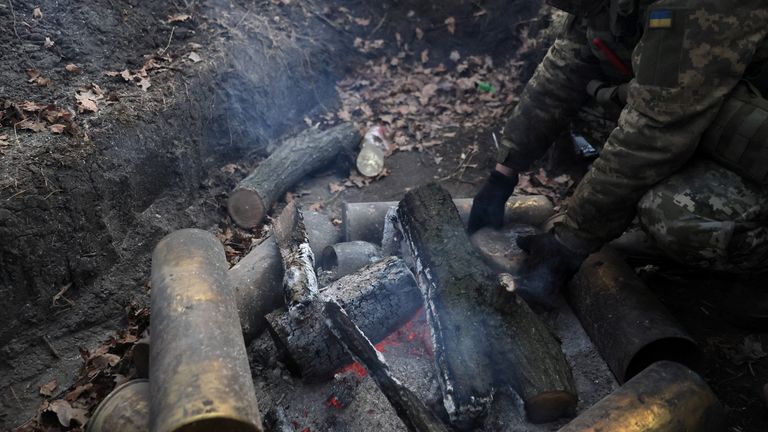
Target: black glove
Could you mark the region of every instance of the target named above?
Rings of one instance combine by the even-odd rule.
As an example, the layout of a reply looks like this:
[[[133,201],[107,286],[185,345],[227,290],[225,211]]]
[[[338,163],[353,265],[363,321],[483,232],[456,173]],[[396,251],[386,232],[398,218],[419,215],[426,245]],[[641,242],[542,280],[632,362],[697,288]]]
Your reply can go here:
[[[517,243],[528,255],[521,268],[516,279],[516,291],[527,301],[552,306],[558,293],[563,289],[578,269],[588,254],[584,252],[575,251],[562,244],[553,233],[546,233],[517,238]]]
[[[488,226],[495,228],[501,228],[503,224],[504,212],[506,202],[512,194],[518,181],[518,175],[508,176],[494,170],[474,199],[469,219],[468,228],[469,233],[471,234],[483,227]]]

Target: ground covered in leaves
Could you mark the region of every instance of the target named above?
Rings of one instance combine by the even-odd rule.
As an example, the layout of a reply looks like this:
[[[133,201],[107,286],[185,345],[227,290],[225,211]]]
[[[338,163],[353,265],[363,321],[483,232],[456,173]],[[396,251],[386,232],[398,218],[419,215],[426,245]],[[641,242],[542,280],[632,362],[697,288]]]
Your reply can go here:
[[[6,29],[0,40],[11,54],[0,59],[0,157],[2,161],[0,232],[4,244],[0,307],[15,312],[3,318],[0,333],[0,426],[21,431],[81,430],[96,406],[115,385],[137,376],[132,350],[148,326],[148,256],[159,237],[175,229],[192,226],[210,229],[220,237],[233,264],[268,235],[268,229],[244,230],[233,225],[223,209],[227,194],[283,137],[306,127],[325,128],[343,121],[353,121],[363,130],[378,124],[386,128],[391,145],[385,172],[375,180],[358,175],[347,160],[296,185],[283,201],[296,200],[340,223],[339,205],[345,201],[398,200],[410,187],[436,180],[458,197],[471,197],[486,176],[500,139],[501,126],[552,35],[550,10],[539,13],[539,2],[380,2],[215,1],[141,2],[130,0],[96,1],[89,5],[15,0],[0,4],[0,20]],[[760,392],[768,377],[767,336],[735,330],[718,317],[715,306],[722,291],[715,286],[692,302],[690,290],[661,290],[660,295],[705,348],[704,375],[730,410],[732,432],[765,431],[768,421]],[[557,204],[570,192],[579,175],[562,169],[551,155],[521,179],[517,194],[545,194]],[[341,410],[340,399],[327,399],[330,407]]]

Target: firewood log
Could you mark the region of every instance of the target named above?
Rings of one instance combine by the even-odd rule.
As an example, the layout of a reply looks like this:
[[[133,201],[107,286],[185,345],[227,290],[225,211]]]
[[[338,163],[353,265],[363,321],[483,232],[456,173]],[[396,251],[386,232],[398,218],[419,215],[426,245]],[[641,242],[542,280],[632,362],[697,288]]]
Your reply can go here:
[[[233,220],[242,227],[249,228],[261,223],[274,202],[278,200],[286,191],[310,173],[337,160],[340,154],[346,152],[351,153],[359,143],[361,138],[358,130],[352,123],[345,123],[324,131],[310,129],[284,142],[247,177],[239,183],[228,199],[228,211]]]
[[[486,264],[472,246],[450,195],[437,185],[430,184],[408,192],[397,208],[400,228],[410,252],[409,265],[415,270],[418,284],[423,296],[429,324],[432,332],[437,370],[446,408],[453,424],[460,429],[468,429],[487,412],[495,389],[502,385],[510,385],[523,399],[528,417],[532,422],[548,422],[574,413],[577,400],[572,374],[558,343],[546,326],[524,301],[508,288]]]

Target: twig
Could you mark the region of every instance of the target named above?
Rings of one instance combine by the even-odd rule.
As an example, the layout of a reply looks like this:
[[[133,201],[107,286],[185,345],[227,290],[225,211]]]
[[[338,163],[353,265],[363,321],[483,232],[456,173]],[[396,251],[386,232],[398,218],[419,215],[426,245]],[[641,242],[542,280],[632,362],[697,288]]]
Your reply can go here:
[[[13,21],[13,28],[15,35],[17,39],[21,40],[21,39],[17,31],[17,24],[16,17],[14,9],[12,2],[12,0],[8,0],[8,4],[9,3]]]
[[[26,190],[22,190],[7,198],[6,201],[9,201],[18,196],[26,192]]]
[[[63,299],[68,302],[71,306],[74,306],[74,302],[64,297],[64,293],[72,286],[71,282],[62,287],[57,294],[54,295],[52,299],[52,306],[55,307],[59,305],[57,303],[59,299]]]
[[[372,36],[382,27],[388,16],[388,13],[385,13],[375,28],[369,33],[368,38],[369,38]]]
[[[243,16],[236,24],[232,29],[232,31],[237,30],[238,28],[242,23],[249,15],[251,12],[251,11],[250,4]]]
[[[62,359],[62,357],[60,354],[52,344],[51,342],[46,335],[43,335],[42,338],[50,350],[53,355],[58,359]]]
[[[166,46],[163,50],[160,51],[159,55],[164,55],[165,53],[169,48],[172,41],[173,36],[175,31],[176,26],[173,26],[170,34],[168,42]]]
[[[9,385],[9,387],[13,396],[17,403],[20,408],[23,409],[23,405],[12,386],[13,385]]]

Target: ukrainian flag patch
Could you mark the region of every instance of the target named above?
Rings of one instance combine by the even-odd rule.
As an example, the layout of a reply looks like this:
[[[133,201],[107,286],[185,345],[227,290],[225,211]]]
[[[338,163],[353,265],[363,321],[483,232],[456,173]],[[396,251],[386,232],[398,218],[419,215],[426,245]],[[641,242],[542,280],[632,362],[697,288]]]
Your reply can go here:
[[[673,24],[673,12],[670,10],[656,10],[650,12],[649,23],[649,28],[658,29],[671,28]]]

